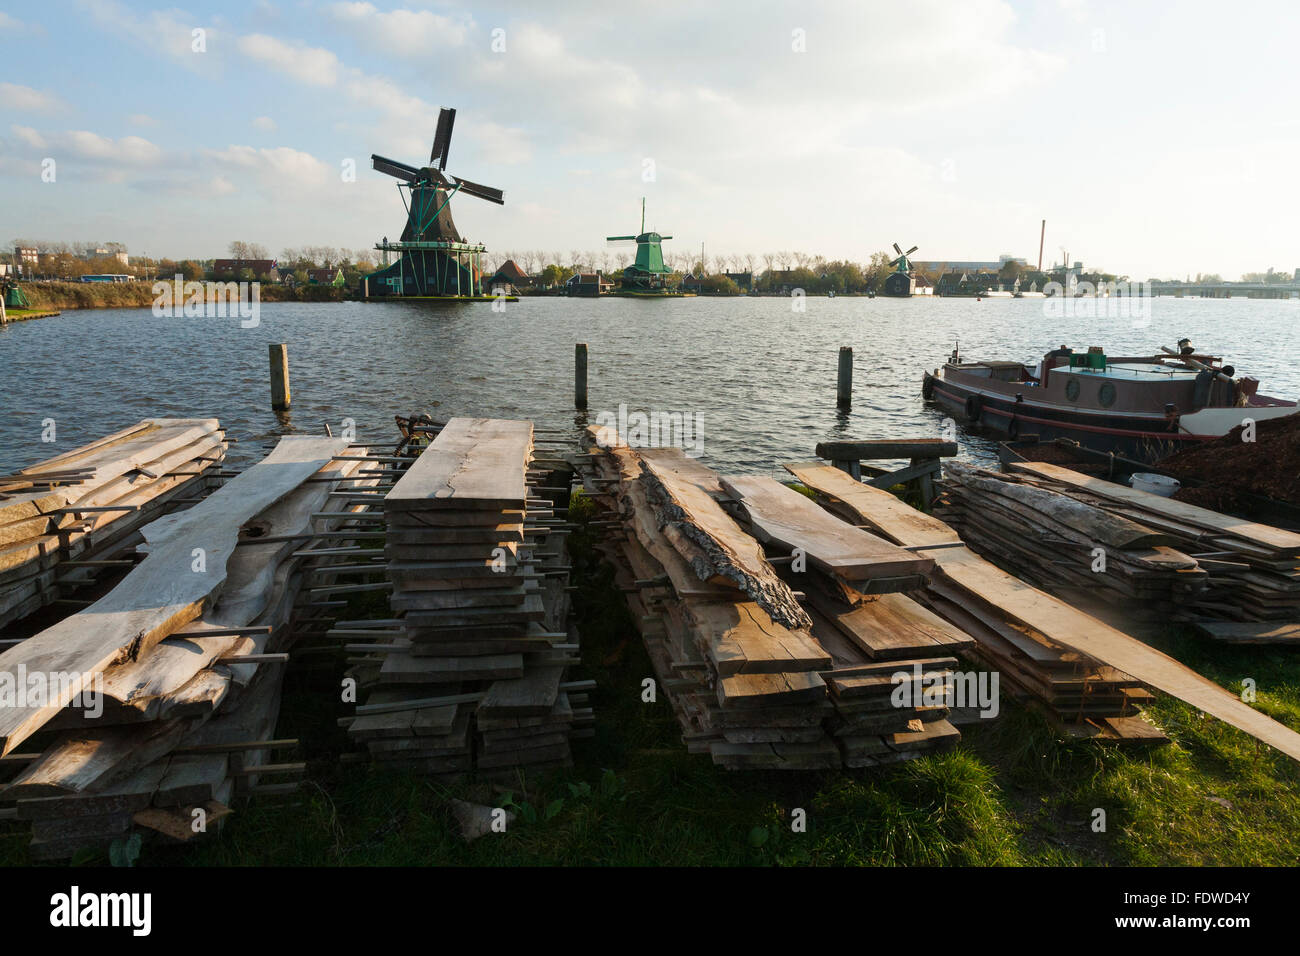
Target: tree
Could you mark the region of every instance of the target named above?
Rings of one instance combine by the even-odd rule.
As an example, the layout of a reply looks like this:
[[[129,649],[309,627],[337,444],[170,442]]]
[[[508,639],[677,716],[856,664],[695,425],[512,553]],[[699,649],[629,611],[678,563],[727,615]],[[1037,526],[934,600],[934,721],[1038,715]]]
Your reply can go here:
[[[201,264],[193,260],[186,260],[179,265],[179,270],[185,280],[190,280],[197,281],[204,279],[205,271]]]

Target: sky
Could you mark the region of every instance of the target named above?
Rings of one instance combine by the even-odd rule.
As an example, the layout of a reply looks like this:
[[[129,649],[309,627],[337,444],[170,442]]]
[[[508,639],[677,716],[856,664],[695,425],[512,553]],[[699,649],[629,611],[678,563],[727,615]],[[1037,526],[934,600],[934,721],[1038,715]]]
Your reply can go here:
[[[232,239],[260,243],[271,251],[315,245],[361,249],[399,233],[406,217],[393,179],[370,168],[372,152],[415,165],[426,163],[440,105],[459,110],[446,171],[505,190],[504,207],[463,196],[452,203],[460,233],[495,250],[610,251],[603,237],[636,232],[645,196],[648,227],[673,236],[669,247],[727,254],[793,251],[863,261],[897,241],[922,260],[992,260],[1004,253],[1037,261],[1040,221],[1047,219],[1044,264],[1069,259],[1137,279],[1300,267],[1295,163],[1300,145],[1295,58],[1300,18],[1289,3],[936,0],[829,2],[711,2],[385,3],[243,0],[172,7],[104,0],[51,0],[0,11],[0,240],[122,241],[134,255],[207,258],[223,255]]]

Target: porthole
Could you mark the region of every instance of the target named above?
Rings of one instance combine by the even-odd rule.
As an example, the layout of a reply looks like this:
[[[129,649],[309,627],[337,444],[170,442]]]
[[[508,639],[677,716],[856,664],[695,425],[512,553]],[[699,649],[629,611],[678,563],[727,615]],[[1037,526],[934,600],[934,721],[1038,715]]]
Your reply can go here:
[[[1112,406],[1116,399],[1116,389],[1113,383],[1109,382],[1104,382],[1100,387],[1098,395],[1099,401],[1102,407],[1108,408]]]
[[[1072,377],[1067,382],[1065,392],[1067,400],[1074,402],[1078,400],[1080,389],[1080,385],[1077,378]]]

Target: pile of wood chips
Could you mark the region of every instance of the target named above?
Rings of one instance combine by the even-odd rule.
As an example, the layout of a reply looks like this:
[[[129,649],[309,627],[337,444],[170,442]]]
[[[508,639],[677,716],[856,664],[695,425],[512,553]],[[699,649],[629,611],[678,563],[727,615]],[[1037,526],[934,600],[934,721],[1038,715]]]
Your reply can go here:
[[[137,830],[182,841],[216,829],[236,793],[292,790],[304,764],[272,764],[270,754],[296,742],[271,740],[279,710],[281,680],[296,624],[296,602],[315,535],[347,528],[348,518],[324,520],[318,516],[339,482],[350,481],[360,463],[335,459],[348,446],[345,439],[287,437],[267,456],[195,506],[166,516],[142,528],[144,559],[98,602],[23,641],[0,656],[0,687],[12,690],[18,674],[51,675],[45,696],[12,696],[0,710],[0,738],[8,780],[0,791],[3,816],[32,822],[31,854],[36,859],[66,858],[83,849],[103,848]]]
[[[140,528],[183,500],[201,497],[220,481],[210,475],[225,456],[227,445],[217,419],[150,419],[0,479],[0,628],[27,616],[57,600],[67,600],[105,571],[129,565]]]
[[[586,488],[614,514],[604,547],[637,618],[661,687],[666,691],[690,751],[709,754],[715,764],[731,769],[822,769],[872,766],[910,759],[958,740],[941,687],[936,700],[927,701],[920,685],[933,680],[938,687],[957,662],[951,653],[970,644],[970,638],[898,592],[919,586],[935,563],[836,520],[807,498],[768,477],[723,478],[675,448],[631,450],[610,429],[598,429],[584,478]],[[905,683],[917,693],[900,702],[894,694]]]
[[[453,417],[383,499],[387,535],[385,551],[394,619],[373,623],[388,643],[356,646],[367,653],[352,671],[371,692],[347,728],[377,762],[438,774],[572,765],[570,739],[590,732],[591,714],[581,682],[565,681],[565,669],[578,663],[576,633],[568,625],[567,569],[553,501],[532,494],[529,487],[549,478],[540,469],[529,472],[534,440],[531,422]]]

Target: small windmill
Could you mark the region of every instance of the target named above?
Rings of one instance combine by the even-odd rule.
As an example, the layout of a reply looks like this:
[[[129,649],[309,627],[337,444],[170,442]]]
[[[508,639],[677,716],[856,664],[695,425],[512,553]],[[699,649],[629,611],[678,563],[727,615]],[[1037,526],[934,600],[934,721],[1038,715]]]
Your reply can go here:
[[[915,287],[915,281],[912,264],[908,257],[918,249],[916,245],[904,252],[896,241],[892,245],[898,257],[889,264],[895,268],[886,278],[884,285],[884,295],[896,297],[909,297],[913,294]]]
[[[634,262],[624,270],[623,284],[625,288],[638,291],[659,290],[664,290],[664,277],[672,273],[664,263],[661,245],[662,240],[673,239],[671,235],[665,236],[653,231],[647,232],[645,228],[645,197],[642,201],[641,230],[638,235],[613,236],[607,238],[607,242],[636,241],[637,249]]]
[[[428,165],[417,168],[376,154],[372,155],[372,169],[396,177],[407,213],[407,220],[399,242],[385,241],[376,247],[387,255],[391,250],[401,254],[395,263],[363,278],[363,295],[473,296],[481,293],[481,257],[484,247],[466,242],[457,230],[451,215],[450,200],[460,192],[501,205],[505,202],[502,190],[480,184],[445,172],[456,114],[456,109],[443,108],[440,113]]]

